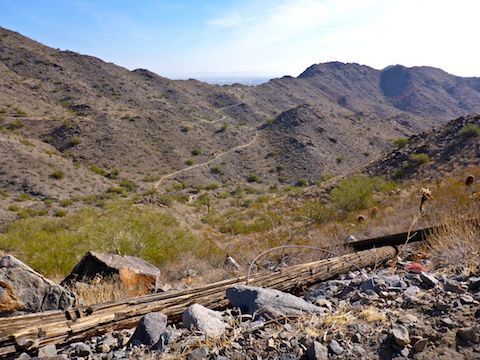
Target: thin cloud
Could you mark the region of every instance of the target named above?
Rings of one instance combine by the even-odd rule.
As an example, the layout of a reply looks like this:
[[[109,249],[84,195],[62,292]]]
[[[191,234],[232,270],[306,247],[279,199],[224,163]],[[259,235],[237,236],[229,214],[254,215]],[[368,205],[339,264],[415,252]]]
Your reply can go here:
[[[233,28],[246,25],[246,24],[255,20],[255,17],[244,17],[237,13],[233,13],[229,14],[224,15],[226,16],[211,19],[207,22],[208,24],[218,28]]]

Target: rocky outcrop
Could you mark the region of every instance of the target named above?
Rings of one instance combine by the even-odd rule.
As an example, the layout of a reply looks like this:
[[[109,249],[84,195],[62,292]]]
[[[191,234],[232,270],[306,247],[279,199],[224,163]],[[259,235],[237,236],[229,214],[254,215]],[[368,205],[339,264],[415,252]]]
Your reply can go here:
[[[139,345],[142,344],[152,347],[156,346],[159,341],[162,334],[165,333],[167,324],[167,316],[162,313],[158,312],[154,312],[146,315],[142,317],[137,327],[130,340],[129,339],[129,344]]]
[[[75,303],[75,298],[73,294],[61,286],[44,277],[13,256],[9,255],[0,258],[0,315],[9,315],[23,313],[30,313],[51,310],[64,310],[72,307]]]
[[[142,295],[157,291],[159,287],[159,281],[160,269],[140,258],[132,256],[122,256],[114,254],[110,254],[94,252],[88,252],[74,268],[61,284],[68,284],[76,281],[87,282],[97,278],[104,279],[118,277],[125,287],[131,296],[135,296]]]
[[[211,310],[199,304],[193,304],[186,309],[183,314],[183,322],[185,327],[190,330],[200,332],[210,337],[219,337],[224,334],[229,325],[223,321],[221,312]]]
[[[321,314],[326,310],[307,302],[302,299],[290,294],[273,289],[269,289],[252,286],[246,286],[242,285],[226,289],[226,296],[233,306],[241,309],[242,313],[270,316],[280,315],[278,314],[288,315],[317,314]]]

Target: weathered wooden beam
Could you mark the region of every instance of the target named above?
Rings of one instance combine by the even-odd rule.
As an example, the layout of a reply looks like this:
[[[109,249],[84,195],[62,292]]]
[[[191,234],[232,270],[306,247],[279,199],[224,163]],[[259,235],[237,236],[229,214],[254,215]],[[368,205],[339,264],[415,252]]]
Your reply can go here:
[[[397,246],[405,244],[408,238],[408,243],[424,241],[430,235],[442,229],[447,225],[443,224],[441,225],[433,226],[414,230],[407,232],[397,234],[389,235],[350,242],[343,243],[344,246],[349,247],[356,251],[360,251],[370,249],[377,247],[390,246]],[[480,227],[480,218],[475,218],[473,219],[467,219],[462,221],[477,227]]]
[[[166,314],[171,322],[179,321],[185,308],[195,302],[217,310],[229,304],[225,297],[225,291],[228,287],[245,283],[246,277],[239,277],[203,286],[190,289],[155,294],[114,302],[76,308],[64,312],[56,311],[0,319],[0,357],[11,356],[23,351],[33,352],[37,348],[50,344],[62,345],[118,329],[134,327],[142,316],[151,312],[160,311]],[[348,271],[385,262],[396,255],[396,249],[392,247],[383,247],[289,267],[264,275],[257,275],[249,279],[249,284],[259,286],[273,288],[284,291],[291,291],[335,276]]]

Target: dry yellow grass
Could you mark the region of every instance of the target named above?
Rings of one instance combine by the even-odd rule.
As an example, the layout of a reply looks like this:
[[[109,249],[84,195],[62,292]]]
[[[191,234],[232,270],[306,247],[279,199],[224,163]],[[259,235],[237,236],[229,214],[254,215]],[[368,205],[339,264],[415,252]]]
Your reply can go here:
[[[478,223],[470,222],[466,222],[462,219],[448,219],[443,227],[436,231],[428,239],[425,248],[429,257],[432,261],[434,267],[439,268],[443,268],[446,270],[467,275],[478,274],[480,267],[480,229]]]
[[[76,296],[79,301],[82,305],[90,305],[125,299],[130,297],[127,290],[119,280],[119,279],[113,277],[106,279],[100,279],[94,280],[90,283],[75,283],[70,289]]]
[[[359,315],[359,318],[364,320],[370,323],[373,322],[384,322],[388,321],[386,315],[374,307],[369,307],[369,308],[362,310]]]

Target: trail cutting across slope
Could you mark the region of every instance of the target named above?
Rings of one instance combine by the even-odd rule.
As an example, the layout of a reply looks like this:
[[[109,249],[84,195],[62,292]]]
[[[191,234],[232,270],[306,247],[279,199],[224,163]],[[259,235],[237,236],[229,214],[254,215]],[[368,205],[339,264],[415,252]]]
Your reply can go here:
[[[248,147],[254,144],[257,140],[259,134],[257,130],[252,140],[247,143],[240,145],[228,150],[218,154],[213,158],[205,162],[190,166],[173,172],[165,175],[160,178],[154,185],[154,189],[157,190],[160,184],[167,179],[182,173],[198,168],[209,165],[220,158],[228,154]]]

